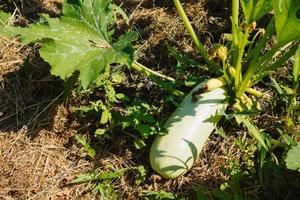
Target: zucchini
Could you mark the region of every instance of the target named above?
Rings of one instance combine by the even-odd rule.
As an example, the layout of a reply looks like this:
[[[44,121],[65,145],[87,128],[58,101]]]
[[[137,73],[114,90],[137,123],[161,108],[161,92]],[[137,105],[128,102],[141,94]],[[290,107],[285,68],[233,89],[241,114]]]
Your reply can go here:
[[[218,113],[224,112],[227,106],[226,96],[227,98],[226,90],[222,88],[217,88],[199,95],[195,98],[195,94],[208,82],[202,82],[195,87],[183,100],[180,107],[176,109],[174,113],[168,118],[163,127],[164,132],[157,135],[151,147],[150,154],[150,163],[153,169],[159,174],[168,179],[173,179],[185,173],[190,169],[197,158],[210,134],[212,133],[221,117]]]

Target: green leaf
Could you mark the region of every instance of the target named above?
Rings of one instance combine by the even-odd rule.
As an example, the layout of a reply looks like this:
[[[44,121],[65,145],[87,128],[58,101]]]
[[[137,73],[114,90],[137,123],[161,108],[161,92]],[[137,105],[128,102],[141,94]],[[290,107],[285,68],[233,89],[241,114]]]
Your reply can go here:
[[[106,84],[105,87],[106,95],[107,99],[111,102],[115,102],[116,100],[116,96],[115,98],[116,93],[115,90],[112,85],[108,84]]]
[[[257,128],[257,127],[252,124],[249,120],[241,116],[236,116],[237,120],[241,121],[244,124],[248,130],[250,135],[254,138],[268,151],[269,149],[265,142],[264,138],[260,132]]]
[[[300,66],[300,43],[296,52],[294,61],[293,74],[293,88],[295,89],[297,88],[299,84],[299,80]]]
[[[95,181],[111,179],[117,178],[123,176],[124,172],[128,170],[127,168],[124,168],[117,170],[113,172],[105,172],[101,174],[100,174],[95,171],[79,175],[77,178],[72,181],[71,180],[71,184],[75,184],[87,182],[91,181]]]
[[[137,34],[132,32],[124,35],[117,39],[115,43],[112,42],[112,32],[111,26],[115,20],[115,12],[111,7],[111,0],[79,0],[75,1],[66,1],[63,5],[63,15],[59,18],[51,18],[46,15],[42,15],[42,19],[37,23],[24,28],[20,27],[6,27],[0,30],[0,34],[8,36],[15,36],[19,34],[24,44],[41,41],[45,44],[40,50],[41,57],[51,65],[51,73],[65,80],[69,77],[76,71],[80,72],[79,76],[79,80],[83,88],[86,88],[95,81],[99,74],[107,65],[115,63],[127,65],[131,65],[133,49],[131,43],[137,39]]]
[[[101,199],[106,200],[115,200],[117,199],[117,195],[115,190],[113,186],[109,184],[102,184],[101,183],[97,184],[93,189],[92,192],[94,193],[99,192],[101,197]]]
[[[109,110],[103,110],[101,117],[100,123],[103,124],[105,124],[109,122],[110,121],[111,121],[112,116]]]
[[[111,78],[114,83],[122,83],[124,81],[125,77],[119,74],[112,74]]]
[[[277,36],[278,43],[282,44],[282,45],[294,40],[299,40],[300,38],[300,5],[299,0],[273,0],[273,4],[275,12],[275,22],[276,26]]]
[[[6,26],[12,16],[9,14],[2,11],[0,11],[0,27],[2,27]]]
[[[100,128],[96,130],[95,133],[96,136],[101,136],[105,134],[107,132],[105,131],[107,130],[103,129]]]
[[[136,130],[142,134],[143,136],[147,138],[148,136],[152,134],[153,130],[154,131],[152,127],[146,124],[143,124],[141,123],[137,125]]]
[[[136,149],[140,149],[146,146],[145,142],[141,139],[136,139],[135,138],[134,143]]]
[[[79,22],[85,25],[85,27],[97,32],[99,34],[100,38],[110,42],[112,38],[111,39],[112,33],[110,29],[109,31],[109,26],[114,23],[115,15],[113,11],[110,6],[112,1],[113,0],[68,0],[63,4],[63,15],[61,18],[62,20],[71,21],[75,22],[75,24]]]
[[[143,191],[144,195],[142,196],[150,196],[157,200],[168,199],[175,199],[176,197],[173,193],[164,191],[165,190],[160,190],[159,192],[153,191]]]
[[[129,97],[128,98],[125,94],[121,93],[117,93],[116,96],[117,99],[124,101],[129,101],[130,100]]]
[[[285,160],[287,168],[292,170],[296,170],[300,172],[300,143],[298,143],[298,145],[293,147],[293,148],[288,151],[287,156]]]
[[[250,23],[260,19],[262,17],[273,9],[272,4],[272,0],[242,0],[240,1],[242,6],[246,21],[246,24],[250,24]]]
[[[82,174],[78,176],[73,180],[69,183],[74,184],[82,183],[86,182],[93,181],[96,179],[97,175],[95,172],[90,172],[92,173],[88,173]]]
[[[138,186],[146,180],[147,171],[143,165],[139,165],[141,166],[138,166],[134,168],[137,172],[135,176],[136,176],[135,184]]]
[[[84,149],[86,150],[88,155],[92,158],[94,159],[96,157],[96,153],[95,149],[91,147],[89,143],[87,142],[85,138],[78,134],[77,133],[74,137],[76,141],[82,145],[83,145]]]
[[[129,169],[125,168],[124,168],[117,170],[113,172],[104,173],[97,176],[97,180],[102,180],[111,179],[118,178],[124,175],[124,171],[125,172]]]

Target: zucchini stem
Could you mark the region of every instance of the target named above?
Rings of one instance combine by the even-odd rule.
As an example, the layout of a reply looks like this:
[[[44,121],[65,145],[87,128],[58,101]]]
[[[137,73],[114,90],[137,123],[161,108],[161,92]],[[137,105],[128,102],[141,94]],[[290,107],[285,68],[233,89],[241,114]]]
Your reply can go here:
[[[254,95],[254,96],[263,98],[267,100],[269,100],[271,98],[269,94],[260,92],[261,91],[256,90],[252,88],[247,88],[245,91],[246,93]]]
[[[269,94],[260,92],[261,91],[256,90],[252,88],[249,87],[245,89],[245,92],[249,94],[253,95],[260,98],[260,97],[265,99],[268,100],[271,98]],[[229,66],[229,72],[231,76],[235,77],[236,72],[235,68],[234,68],[231,66]]]
[[[167,76],[156,71],[150,69],[140,63],[136,61],[133,61],[132,65],[131,63],[131,68],[143,74],[147,77],[153,80],[153,81],[157,81],[156,77],[158,77],[164,80],[167,80],[173,83],[177,82],[176,81],[174,78]],[[167,88],[173,95],[181,97],[182,96],[184,96],[184,93],[176,89],[171,89]]]
[[[235,68],[236,69],[236,73],[234,77],[234,84],[236,92],[238,91],[240,83],[243,82],[242,75],[242,66],[243,58],[245,47],[248,41],[249,33],[249,27],[247,27],[244,34],[243,33],[243,37],[242,41],[239,42],[238,49],[238,55]]]
[[[179,0],[173,0],[176,8],[183,22],[186,29],[190,36],[193,41],[194,44],[198,50],[200,54],[208,64],[212,67],[215,72],[220,73],[220,68],[218,64],[214,61],[209,59],[209,55],[204,46],[201,42],[197,35],[182,6]]]
[[[136,61],[134,61],[131,66],[131,67],[139,72],[143,73],[144,75],[148,77],[152,75],[154,75],[161,78],[165,80],[166,80],[170,81],[174,83],[177,81],[174,78],[167,76],[156,71],[150,69],[140,63]]]

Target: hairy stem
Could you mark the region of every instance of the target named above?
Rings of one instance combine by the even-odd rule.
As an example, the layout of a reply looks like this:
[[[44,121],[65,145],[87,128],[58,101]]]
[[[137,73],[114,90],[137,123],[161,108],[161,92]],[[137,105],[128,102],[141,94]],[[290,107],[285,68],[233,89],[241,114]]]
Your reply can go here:
[[[254,95],[254,96],[259,97],[266,99],[270,99],[271,98],[269,94],[263,93],[259,91],[252,88],[247,88],[245,91],[246,93]]]
[[[247,43],[249,35],[248,27],[247,27],[243,36],[244,36],[242,41],[240,41],[240,44],[238,48],[238,56],[236,64],[236,74],[234,82],[235,88],[236,92],[237,91],[239,86],[242,81],[242,64],[245,47]]]
[[[131,66],[134,69],[142,73],[146,76],[149,77],[151,75],[153,75],[172,82],[176,82],[175,78],[169,77],[156,71],[150,69],[146,67],[140,63],[139,63],[136,61],[134,61]]]
[[[176,80],[172,78],[155,71],[148,68],[141,64],[136,61],[134,61],[131,66],[131,68],[143,74],[147,77],[153,80],[153,81],[157,81],[157,78],[155,77],[158,77],[162,79],[170,81],[174,83],[176,82]],[[171,89],[167,88],[173,95],[178,96],[184,96],[184,93],[176,89]]]
[[[209,55],[204,46],[201,42],[197,35],[188,18],[179,0],[173,0],[176,8],[185,26],[185,27],[193,41],[196,47],[200,54],[208,64],[212,67],[215,72],[220,72],[220,69],[218,64],[212,60],[209,59]]]
[[[261,92],[252,88],[248,87],[245,91],[246,93],[251,94],[257,97],[261,97],[266,99],[270,99],[270,95]],[[232,77],[235,77],[236,71],[234,70],[236,69],[231,66],[229,66],[229,72]]]

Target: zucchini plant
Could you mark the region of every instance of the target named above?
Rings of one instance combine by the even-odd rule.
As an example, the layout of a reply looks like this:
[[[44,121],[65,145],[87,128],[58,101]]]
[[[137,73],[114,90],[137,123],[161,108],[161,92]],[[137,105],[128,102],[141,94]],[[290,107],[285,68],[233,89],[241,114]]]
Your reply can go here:
[[[179,0],[173,0],[176,8],[185,26],[199,53],[210,67],[215,71],[223,76],[198,85],[186,96],[181,105],[170,117],[164,125],[165,131],[157,135],[151,148],[150,157],[150,161],[154,170],[166,178],[175,178],[187,172],[195,161],[205,142],[214,129],[227,105],[226,99],[233,98],[235,103],[234,107],[240,111],[244,110],[241,104],[252,105],[252,101],[248,96],[249,94],[256,97],[267,98],[271,97],[267,94],[251,88],[258,82],[284,64],[295,55],[294,78],[293,90],[294,98],[297,94],[299,67],[299,53],[295,54],[297,49],[300,50],[300,3],[296,0],[232,0],[232,14],[231,18],[232,26],[231,33],[227,35],[228,41],[225,45],[218,44],[213,47],[211,55],[207,52],[194,30]],[[239,116],[235,119],[245,125],[262,146],[268,151],[270,150],[269,146],[265,143],[263,138],[258,131],[245,116]],[[266,14],[270,19],[266,30],[257,28],[256,27],[257,22],[263,17],[267,20]],[[270,40],[274,43],[268,52],[263,51]],[[276,40],[272,40],[275,34]]]
[[[162,132],[155,139],[150,151],[150,162],[154,170],[166,178],[175,178],[187,172],[192,166],[207,139],[214,129],[229,104],[234,104],[239,111],[244,108],[242,104],[252,105],[249,95],[261,98],[269,98],[268,94],[253,89],[254,85],[288,61],[296,52],[299,48],[300,32],[300,5],[298,0],[232,0],[232,31],[227,36],[228,40],[226,44],[215,45],[209,54],[195,32],[179,0],[173,0],[176,8],[197,50],[218,77],[199,83],[184,99],[181,105],[170,117],[166,122]],[[10,20],[12,16],[0,11],[0,34],[4,36],[19,36],[23,44],[38,43],[42,46],[39,51],[42,58],[51,65],[51,73],[65,80],[74,77],[74,73],[78,72],[78,80],[83,89],[91,88],[99,79],[99,74],[103,73],[108,67],[120,65],[136,70],[153,79],[160,78],[175,83],[174,79],[152,70],[134,60],[134,51],[132,43],[137,39],[137,34],[133,32],[127,32],[117,38],[113,37],[115,21],[118,13],[126,20],[126,14],[110,0],[66,0],[63,4],[63,10],[60,18],[51,18],[47,15],[40,15],[40,21],[25,27],[16,27],[11,25]],[[238,116],[237,120],[243,123],[266,150],[270,149],[255,127],[251,124],[247,118]],[[298,52],[294,69],[294,82],[297,83],[293,85],[294,97],[297,96],[299,64]],[[271,18],[266,29],[256,28],[256,23],[264,17],[267,21],[266,14]],[[110,118],[107,111],[110,106],[103,106],[100,101],[99,106],[105,110],[105,124]],[[173,89],[172,93],[178,96],[182,96],[183,92]],[[263,51],[270,41],[274,43],[268,51]],[[113,89],[107,89],[108,93]],[[277,37],[274,41],[273,36]]]
[[[45,14],[40,14],[40,20],[25,27],[16,27],[11,24],[13,16],[0,10],[0,35],[9,37],[18,36],[24,44],[38,43],[42,46],[39,50],[40,55],[44,60],[50,64],[52,74],[66,80],[74,75],[75,72],[79,72],[78,78],[80,85],[83,89],[89,88],[104,71],[107,66],[112,65],[124,65],[139,71],[147,76],[154,75],[169,80],[174,81],[175,80],[152,70],[133,60],[134,49],[131,43],[137,39],[137,33],[130,31],[126,32],[117,38],[113,38],[115,22],[119,13],[125,20],[129,20],[127,16],[121,8],[111,2],[113,0],[67,0],[63,2],[62,15],[58,18],[51,18]]]
[[[128,18],[124,11],[110,0],[66,0],[63,4],[62,12],[59,18],[51,18],[45,14],[40,14],[40,20],[25,27],[19,27],[13,26],[14,16],[0,10],[0,35],[8,37],[20,36],[21,41],[26,44],[38,43],[40,56],[51,66],[51,74],[57,76],[66,81],[68,87],[68,83],[74,84],[74,79],[78,80],[79,88],[88,93],[96,89],[101,88],[105,94],[105,99],[93,103],[83,110],[92,110],[88,108],[94,108],[100,116],[100,128],[96,130],[96,135],[102,135],[110,130],[115,126],[112,122],[112,109],[115,104],[120,101],[124,101],[125,96],[121,93],[116,93],[114,86],[120,84],[124,78],[119,72],[124,66],[137,71],[156,81],[159,79],[175,82],[174,79],[161,74],[146,67],[134,60],[134,51],[132,42],[136,40],[138,36],[136,32],[128,31],[117,38],[114,35],[114,28],[117,17],[121,15],[127,23]],[[154,132],[156,125],[152,122],[147,125],[142,123],[144,120],[137,119],[138,122],[129,125],[139,132],[148,132],[140,137],[144,139]],[[118,121],[118,124],[124,124],[131,114],[127,114],[123,119]],[[178,96],[184,93],[171,88],[171,92]],[[127,108],[129,109],[127,113],[131,113],[131,108]],[[138,136],[135,141],[140,141]],[[141,108],[140,112],[145,111]]]

